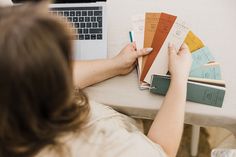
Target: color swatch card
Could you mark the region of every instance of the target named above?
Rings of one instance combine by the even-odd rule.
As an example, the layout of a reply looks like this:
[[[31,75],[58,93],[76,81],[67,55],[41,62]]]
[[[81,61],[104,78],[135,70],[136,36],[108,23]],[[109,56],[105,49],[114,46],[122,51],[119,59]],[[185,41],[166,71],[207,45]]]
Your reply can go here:
[[[152,45],[153,50],[152,53],[149,54],[146,61],[142,72],[140,77],[141,81],[144,81],[144,79],[149,70],[152,65],[152,64],[159,52],[170,31],[177,17],[169,14],[161,13],[157,28],[155,34],[153,38]],[[149,82],[148,80],[147,84]]]
[[[136,15],[138,16],[133,16],[132,19],[132,25],[133,35],[132,33],[133,39],[136,43],[137,49],[139,49],[143,48],[144,40],[144,26],[145,16],[143,15]],[[140,77],[141,71],[142,61],[142,57],[139,57],[138,60],[138,74]]]
[[[192,64],[191,71],[202,66],[203,65],[208,63],[211,62],[215,61],[214,57],[213,56],[210,52],[208,48],[206,47],[204,47],[198,50],[193,52],[192,55],[193,60]]]
[[[222,79],[221,74],[220,65],[217,63],[212,63],[203,65],[202,66],[191,71],[189,76],[192,77],[200,78],[209,79],[220,80]]]
[[[145,22],[144,39],[144,46],[142,47],[147,48],[152,47],[152,43],[156,30],[157,26],[159,22],[160,16],[162,14],[158,13],[146,13],[145,16]],[[144,66],[148,57],[149,56],[144,56],[142,60],[142,66],[141,71],[143,71]]]
[[[146,13],[145,16],[145,27],[144,31],[145,29],[144,36],[144,47],[151,47],[152,45],[153,40],[157,27],[158,24],[160,19],[161,13]]]
[[[177,18],[174,23],[174,24],[171,29],[158,54],[155,58],[152,64],[152,65],[148,71],[147,75],[145,77],[144,81],[150,84],[151,78],[153,74],[165,75],[168,71],[168,44],[170,43],[174,43],[176,49],[179,50],[185,39],[189,31],[189,28],[183,20],[179,18]]]
[[[190,30],[184,42],[188,45],[190,52],[193,52],[203,47],[204,47],[204,45],[202,41],[191,31]]]
[[[206,84],[196,82],[188,80],[187,85],[187,92],[186,99],[189,101],[191,101],[216,107],[222,107],[226,90],[225,87]],[[166,95],[167,92],[170,85],[171,80],[170,76],[154,75],[153,75],[151,83],[150,92],[161,95]]]

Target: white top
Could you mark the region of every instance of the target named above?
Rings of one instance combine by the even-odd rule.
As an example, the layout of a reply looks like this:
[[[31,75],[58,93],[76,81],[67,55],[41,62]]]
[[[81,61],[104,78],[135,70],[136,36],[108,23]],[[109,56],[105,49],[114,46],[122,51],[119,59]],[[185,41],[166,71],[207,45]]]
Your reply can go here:
[[[65,155],[62,156],[73,157],[84,157],[82,156],[91,157],[97,157],[95,156],[104,157],[133,157],[131,156],[140,157],[146,156],[151,157],[166,157],[166,156],[163,150],[159,145],[154,143],[147,138],[143,133],[139,131],[135,125],[135,121],[128,117],[115,111],[111,108],[94,102],[90,102],[91,108],[91,116],[89,121],[84,128],[80,133],[74,133],[67,136],[59,139],[59,140],[63,145],[57,149],[54,147],[48,147],[41,151],[36,157],[46,157],[57,156],[56,153],[62,155],[61,149]]]

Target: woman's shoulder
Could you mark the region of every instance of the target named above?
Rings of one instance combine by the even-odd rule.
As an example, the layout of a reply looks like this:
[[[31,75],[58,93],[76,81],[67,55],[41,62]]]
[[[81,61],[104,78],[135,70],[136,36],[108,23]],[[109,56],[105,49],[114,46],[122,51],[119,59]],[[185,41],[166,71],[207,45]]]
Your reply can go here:
[[[96,102],[90,100],[91,112],[91,117],[89,121],[79,135],[78,138],[79,141],[84,141],[79,144],[88,145],[84,147],[84,150],[91,149],[101,155],[98,156],[110,157],[111,156],[150,156],[161,157],[165,156],[165,154],[161,147],[148,139],[136,126],[136,121],[133,119],[112,109],[112,108]]]
[[[112,128],[115,129],[114,127],[121,127],[120,125],[123,124],[124,124],[128,127],[129,126],[133,126],[132,128],[133,130],[137,130],[136,126],[135,128],[136,123],[133,119],[123,114],[116,111],[112,108],[110,107],[94,101],[90,101],[90,117],[87,123],[84,127],[84,128],[95,127],[102,127],[103,125],[108,126],[109,126],[110,129],[112,124],[113,127]],[[124,127],[123,125],[121,126]]]
[[[131,118],[127,116],[117,112],[110,107],[101,104],[90,100],[91,114],[89,120],[85,126],[78,132],[74,132],[71,134],[62,138],[61,139],[61,143],[65,143],[72,157],[77,156],[82,156],[91,157],[95,156],[108,157],[117,156],[115,157],[123,156],[121,157],[135,156],[137,157],[142,156],[157,157],[161,157],[165,156],[165,154],[161,147],[148,139],[143,133],[139,131],[135,125],[136,122]]]

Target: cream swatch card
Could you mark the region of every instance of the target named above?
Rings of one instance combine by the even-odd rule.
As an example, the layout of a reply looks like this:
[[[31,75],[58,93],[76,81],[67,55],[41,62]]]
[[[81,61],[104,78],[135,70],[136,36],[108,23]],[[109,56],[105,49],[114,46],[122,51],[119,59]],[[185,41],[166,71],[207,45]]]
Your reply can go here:
[[[144,40],[144,34],[145,18],[145,14],[141,14],[143,15],[137,15],[132,17],[132,25],[133,35],[133,39],[136,43],[136,45],[137,49],[141,49],[143,48]],[[143,57],[139,57],[138,60],[138,73],[141,74],[142,58]]]
[[[168,45],[169,43],[173,43],[174,44],[176,49],[179,50],[187,35],[189,31],[189,28],[184,21],[177,17],[177,18],[168,35],[159,52],[154,61],[145,78],[144,81],[150,84],[151,78],[152,75],[155,74],[165,75],[168,71]]]

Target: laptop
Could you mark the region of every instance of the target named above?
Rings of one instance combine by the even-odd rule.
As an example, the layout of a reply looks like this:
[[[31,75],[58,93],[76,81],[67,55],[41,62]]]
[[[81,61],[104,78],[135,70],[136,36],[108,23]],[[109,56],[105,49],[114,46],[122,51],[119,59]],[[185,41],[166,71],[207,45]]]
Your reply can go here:
[[[107,58],[107,28],[106,5],[106,0],[56,0],[49,6],[51,14],[57,15],[64,16],[72,27],[74,34],[74,53],[73,60],[83,60],[100,59]],[[13,0],[13,2],[21,2],[27,0]]]

